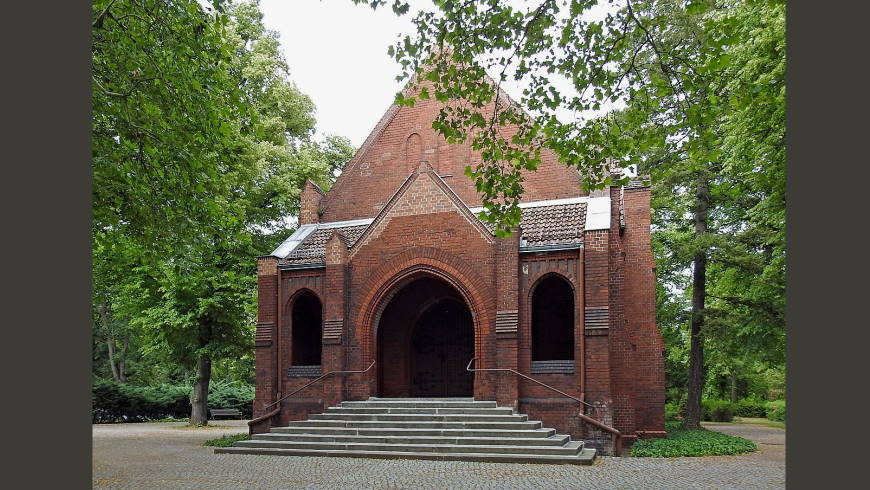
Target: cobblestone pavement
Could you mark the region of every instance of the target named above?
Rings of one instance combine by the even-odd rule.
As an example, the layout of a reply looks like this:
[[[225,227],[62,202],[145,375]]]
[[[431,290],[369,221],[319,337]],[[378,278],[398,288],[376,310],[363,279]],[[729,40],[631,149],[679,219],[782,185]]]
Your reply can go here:
[[[738,424],[703,422],[702,425],[706,428],[724,433],[730,435],[742,437],[754,441],[760,450],[752,454],[756,459],[766,461],[772,463],[780,463],[783,467],[784,472],[785,458],[785,443],[786,433],[785,429],[746,424]]]
[[[204,441],[221,435],[247,431],[245,421],[217,421],[223,428],[194,429],[180,428],[184,423],[93,425],[93,484],[94,488],[177,489],[378,488],[608,488],[647,488],[726,489],[785,488],[784,442],[785,430],[732,424],[708,424],[709,428],[756,440],[761,451],[745,455],[671,459],[598,457],[593,466],[517,464],[407,460],[385,460],[325,457],[296,457],[214,454],[212,448],[200,446]]]

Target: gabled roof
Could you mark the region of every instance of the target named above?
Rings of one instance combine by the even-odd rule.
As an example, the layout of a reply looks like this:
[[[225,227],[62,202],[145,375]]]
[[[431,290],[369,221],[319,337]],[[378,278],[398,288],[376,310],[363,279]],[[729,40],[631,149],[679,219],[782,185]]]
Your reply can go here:
[[[312,263],[324,263],[325,249],[325,245],[330,238],[334,229],[344,241],[348,247],[352,247],[367,228],[368,224],[349,226],[331,228],[319,228],[315,231],[301,244],[285,257],[285,263],[289,264]]]

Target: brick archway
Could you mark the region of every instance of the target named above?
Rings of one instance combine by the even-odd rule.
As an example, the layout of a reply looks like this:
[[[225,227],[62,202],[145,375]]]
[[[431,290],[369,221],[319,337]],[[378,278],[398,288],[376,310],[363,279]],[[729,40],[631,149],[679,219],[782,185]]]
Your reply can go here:
[[[455,257],[443,257],[444,253],[435,249],[427,249],[424,256],[419,255],[420,250],[411,249],[400,255],[409,255],[405,260],[393,261],[381,268],[378,274],[372,274],[376,279],[372,280],[367,294],[361,302],[362,307],[355,323],[360,327],[360,338],[362,342],[362,357],[366,366],[377,357],[377,335],[381,315],[390,301],[403,287],[423,277],[431,277],[442,281],[456,290],[465,302],[471,313],[474,332],[474,357],[485,358],[482,346],[489,327],[494,322],[490,295],[484,293],[483,280],[471,270],[469,266]],[[432,256],[431,250],[436,250],[441,255],[440,259]],[[377,373],[372,373],[372,381],[377,380]],[[475,394],[478,390],[478,384],[475,379]],[[376,366],[376,370],[380,370],[382,366]]]

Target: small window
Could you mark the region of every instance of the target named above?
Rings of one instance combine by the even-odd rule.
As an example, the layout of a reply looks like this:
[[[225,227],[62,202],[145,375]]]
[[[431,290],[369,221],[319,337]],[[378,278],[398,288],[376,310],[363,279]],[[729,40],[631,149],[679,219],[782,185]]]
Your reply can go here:
[[[574,360],[574,294],[571,285],[563,278],[556,276],[549,276],[541,281],[536,287],[532,296],[532,361],[569,360]]]
[[[291,365],[296,366],[312,366],[321,364],[322,334],[322,306],[320,301],[313,293],[306,291],[299,295],[293,303],[292,312],[292,352]]]

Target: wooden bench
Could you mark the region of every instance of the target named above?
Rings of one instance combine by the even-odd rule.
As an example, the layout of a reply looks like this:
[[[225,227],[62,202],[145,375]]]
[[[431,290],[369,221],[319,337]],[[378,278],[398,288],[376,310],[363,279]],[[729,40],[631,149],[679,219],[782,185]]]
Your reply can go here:
[[[219,416],[226,417],[236,417],[241,418],[241,412],[236,409],[211,409],[209,410],[212,420]]]

